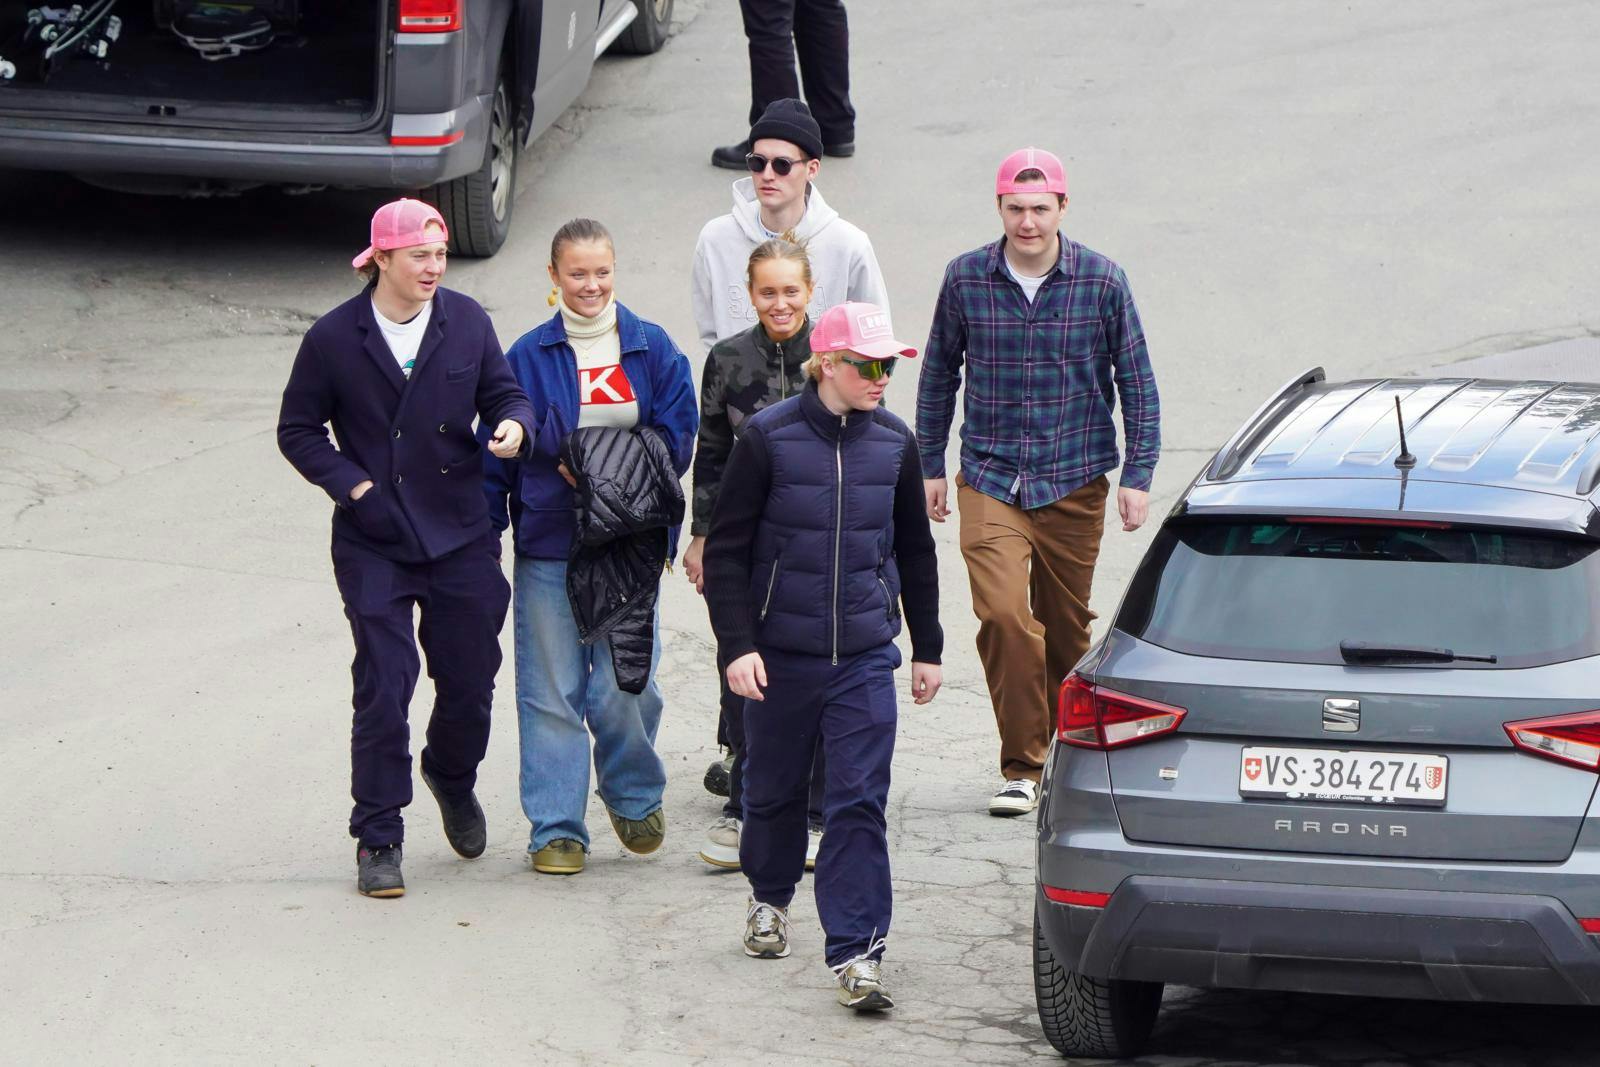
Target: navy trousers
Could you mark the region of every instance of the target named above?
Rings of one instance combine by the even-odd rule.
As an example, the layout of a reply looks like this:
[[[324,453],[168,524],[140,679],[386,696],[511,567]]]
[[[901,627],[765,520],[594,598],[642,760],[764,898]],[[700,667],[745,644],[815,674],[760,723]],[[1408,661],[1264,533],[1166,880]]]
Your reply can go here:
[[[728,747],[733,757],[730,772],[729,794],[723,808],[723,815],[743,819],[744,739],[744,699],[728,689],[725,671],[727,666],[718,658],[720,696],[718,742]],[[825,757],[821,748],[820,737],[812,766],[808,799],[808,825],[817,829],[822,826],[825,776]]]
[[[351,814],[348,832],[362,844],[375,847],[403,841],[402,809],[413,799],[408,709],[419,674],[418,638],[436,694],[421,758],[423,769],[444,793],[458,795],[471,791],[488,742],[494,680],[502,659],[499,638],[509,605],[510,589],[498,561],[498,540],[491,534],[433,562],[409,564],[392,562],[346,539],[333,538],[332,555],[336,580],[354,638]],[[413,637],[414,611],[422,612]]]
[[[856,115],[849,98],[848,22],[843,0],[739,0],[749,51],[752,89],[751,126],[773,100],[800,97],[802,80],[806,101],[820,127],[825,145],[854,141]],[[796,74],[796,55],[799,61],[799,78]]]
[[[826,937],[825,958],[831,967],[863,954],[879,955],[891,921],[892,893],[885,816],[897,719],[893,671],[901,663],[898,648],[890,644],[831,663],[827,657],[799,656],[765,648],[760,650],[768,678],[764,701],[745,701],[744,823],[740,837],[740,860],[756,901],[787,907],[803,874],[807,839],[807,797],[813,757],[819,736],[826,761],[824,835],[815,870],[815,901]]]

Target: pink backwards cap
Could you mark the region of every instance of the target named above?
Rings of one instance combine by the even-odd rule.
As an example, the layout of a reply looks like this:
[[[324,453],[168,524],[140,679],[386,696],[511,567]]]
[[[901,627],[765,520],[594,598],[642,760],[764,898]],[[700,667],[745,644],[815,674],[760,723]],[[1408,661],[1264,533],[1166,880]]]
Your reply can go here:
[[[917,349],[894,339],[889,314],[874,304],[859,302],[847,302],[830,308],[822,314],[811,332],[809,342],[811,351],[817,353],[850,350],[870,359],[917,356]]]
[[[1043,191],[1064,196],[1068,193],[1064,168],[1058,157],[1045,150],[1029,147],[1012,152],[1000,165],[996,177],[996,196],[1010,193]],[[1017,175],[1030,169],[1039,171],[1044,175],[1042,191],[1037,179],[1019,184],[1016,179]]]
[[[415,199],[404,198],[382,205],[373,215],[370,228],[371,245],[352,261],[352,266],[358,269],[366,265],[372,258],[376,250],[388,250],[448,240],[448,230],[440,213],[430,205]]]

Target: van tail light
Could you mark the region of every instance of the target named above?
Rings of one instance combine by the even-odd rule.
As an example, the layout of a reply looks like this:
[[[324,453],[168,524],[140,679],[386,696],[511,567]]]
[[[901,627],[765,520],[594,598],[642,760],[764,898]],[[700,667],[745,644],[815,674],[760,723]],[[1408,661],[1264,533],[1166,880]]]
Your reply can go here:
[[[434,33],[461,30],[463,0],[399,0],[398,31],[404,33]]]
[[[1060,688],[1058,708],[1058,738],[1061,742],[1083,748],[1105,750],[1146,740],[1176,731],[1187,713],[1186,709],[1121,693],[1089,683],[1076,673],[1069,675]]]
[[[1504,724],[1504,728],[1514,746],[1535,755],[1591,771],[1600,770],[1600,709],[1547,718],[1516,721]]]
[[[1057,903],[1079,906],[1096,907],[1106,907],[1112,894],[1073,890],[1047,885],[1042,885],[1043,892],[1047,899]]]

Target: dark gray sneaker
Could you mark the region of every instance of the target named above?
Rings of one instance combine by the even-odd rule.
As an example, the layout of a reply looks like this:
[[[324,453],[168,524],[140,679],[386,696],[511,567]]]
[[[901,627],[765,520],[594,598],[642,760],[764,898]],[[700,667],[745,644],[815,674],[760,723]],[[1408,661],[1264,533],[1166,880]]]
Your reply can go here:
[[[729,796],[731,784],[731,770],[734,757],[730,754],[725,757],[711,763],[708,767],[703,780],[704,788],[713,795],[725,798]]]
[[[751,151],[751,142],[746,140],[732,145],[721,146],[714,149],[711,158],[712,165],[719,168],[742,171],[747,169],[746,157]]]
[[[390,898],[404,896],[405,890],[401,869],[402,847],[398,844],[376,847],[358,846],[358,889],[361,894],[371,897]]]
[[[440,806],[447,841],[460,856],[470,859],[479,857],[486,849],[486,823],[484,814],[473,793],[469,791],[463,796],[453,797],[443,793],[427,773],[423,770],[421,777]]]

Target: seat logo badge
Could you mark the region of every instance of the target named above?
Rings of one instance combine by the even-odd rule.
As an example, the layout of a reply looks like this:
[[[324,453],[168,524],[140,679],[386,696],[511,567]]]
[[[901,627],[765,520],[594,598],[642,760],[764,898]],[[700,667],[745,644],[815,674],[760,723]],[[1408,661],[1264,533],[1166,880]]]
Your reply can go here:
[[[1323,701],[1322,725],[1325,732],[1350,733],[1360,731],[1360,701],[1355,699],[1328,698]]]

